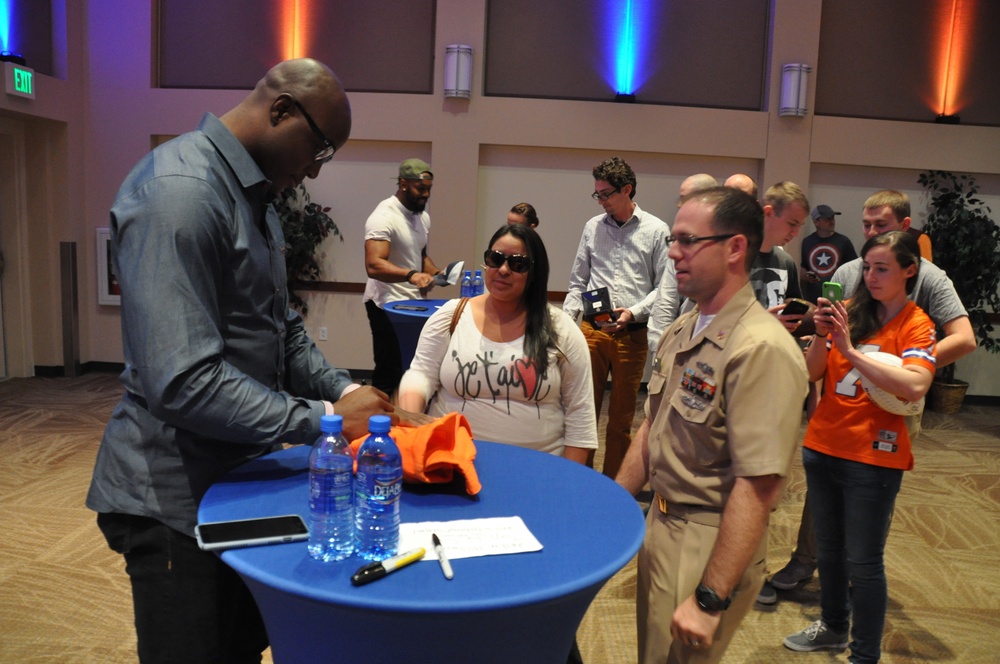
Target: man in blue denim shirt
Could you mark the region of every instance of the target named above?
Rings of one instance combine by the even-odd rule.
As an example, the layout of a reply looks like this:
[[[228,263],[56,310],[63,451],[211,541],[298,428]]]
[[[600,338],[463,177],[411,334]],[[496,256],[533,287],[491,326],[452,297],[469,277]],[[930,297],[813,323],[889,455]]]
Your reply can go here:
[[[300,316],[288,308],[283,234],[271,201],[282,190],[314,177],[348,138],[351,126],[350,106],[339,80],[327,67],[313,60],[292,60],[275,65],[240,104],[220,118],[206,113],[198,129],[161,146],[141,160],[124,181],[110,214],[115,271],[121,285],[125,391],[105,430],[87,499],[111,548],[123,554],[132,584],[140,661],[259,661],[268,641],[257,608],[242,581],[212,553],[200,552],[193,535],[198,505],[208,487],[226,472],[285,443],[311,443],[319,434],[320,416],[335,411],[344,416],[347,437],[363,435],[369,415],[394,411],[383,392],[352,384],[349,374],[329,365],[307,335]]]

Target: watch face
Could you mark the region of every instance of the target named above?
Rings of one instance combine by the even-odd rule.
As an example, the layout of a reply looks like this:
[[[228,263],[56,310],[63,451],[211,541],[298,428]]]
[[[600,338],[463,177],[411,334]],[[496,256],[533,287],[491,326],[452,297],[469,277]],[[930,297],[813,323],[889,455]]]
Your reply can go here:
[[[723,599],[719,598],[715,591],[708,587],[700,584],[697,588],[695,593],[697,602],[702,609],[708,611],[723,611],[727,609],[730,604],[730,598]]]

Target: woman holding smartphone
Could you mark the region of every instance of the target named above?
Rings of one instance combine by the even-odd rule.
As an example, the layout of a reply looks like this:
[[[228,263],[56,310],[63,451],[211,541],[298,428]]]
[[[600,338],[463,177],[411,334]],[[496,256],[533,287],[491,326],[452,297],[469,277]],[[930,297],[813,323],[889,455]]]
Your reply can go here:
[[[786,638],[783,645],[795,651],[845,648],[850,634],[851,663],[879,662],[888,595],[883,558],[885,540],[903,472],[914,466],[905,418],[883,409],[873,403],[859,383],[862,375],[879,388],[908,401],[918,401],[929,389],[935,369],[935,327],[926,314],[906,297],[916,281],[921,252],[915,239],[905,232],[892,232],[870,238],[862,248],[863,278],[853,298],[844,304],[820,296],[814,320],[817,334],[806,355],[811,381],[824,380],[823,396],[807,427],[803,452],[809,502],[814,519],[821,587],[821,620]],[[880,351],[902,357],[902,367],[886,365],[865,352]]]
[[[566,313],[548,303],[547,283],[549,270],[547,253],[539,235],[526,224],[505,224],[495,232],[484,255],[486,292],[478,297],[447,302],[424,325],[412,364],[400,383],[398,402],[402,408],[435,416],[457,411],[467,417],[476,438],[532,448],[585,463],[590,450],[598,446],[589,350],[583,334]]]

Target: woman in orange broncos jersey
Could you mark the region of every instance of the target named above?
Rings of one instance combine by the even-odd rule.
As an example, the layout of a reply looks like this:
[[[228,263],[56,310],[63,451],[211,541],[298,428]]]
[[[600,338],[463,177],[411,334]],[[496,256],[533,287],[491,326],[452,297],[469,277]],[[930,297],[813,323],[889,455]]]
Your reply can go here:
[[[814,318],[817,334],[806,355],[811,381],[824,380],[823,396],[808,426],[803,451],[809,502],[814,519],[821,587],[821,619],[784,640],[785,647],[798,651],[846,648],[850,636],[851,663],[878,662],[887,603],[887,589],[883,558],[884,546],[903,472],[914,465],[905,417],[884,410],[871,401],[860,382],[862,375],[878,388],[909,401],[919,401],[929,389],[935,368],[935,328],[928,316],[907,297],[915,282],[920,263],[920,249],[915,239],[903,232],[892,232],[870,238],[862,249],[863,277],[852,299],[845,304],[821,298]],[[866,354],[874,350],[902,357],[902,367],[890,366]]]

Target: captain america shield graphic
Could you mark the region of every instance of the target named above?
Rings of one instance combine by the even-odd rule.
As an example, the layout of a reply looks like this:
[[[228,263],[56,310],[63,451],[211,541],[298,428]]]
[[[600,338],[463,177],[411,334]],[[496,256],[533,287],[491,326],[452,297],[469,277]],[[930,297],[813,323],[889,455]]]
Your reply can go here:
[[[833,244],[820,243],[810,251],[807,258],[809,269],[817,275],[820,279],[832,276],[841,262],[841,255],[838,249]]]

